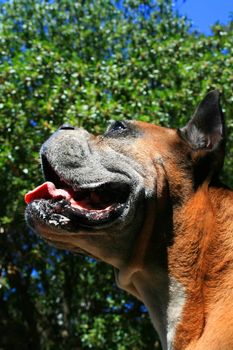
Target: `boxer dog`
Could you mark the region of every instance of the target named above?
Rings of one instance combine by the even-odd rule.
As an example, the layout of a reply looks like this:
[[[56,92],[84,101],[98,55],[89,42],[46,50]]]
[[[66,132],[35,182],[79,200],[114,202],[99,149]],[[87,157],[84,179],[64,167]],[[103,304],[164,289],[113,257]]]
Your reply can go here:
[[[26,219],[30,227],[37,232],[47,241],[58,247],[86,254],[106,262],[115,268],[117,284],[143,302],[148,309],[154,326],[160,337],[163,349],[176,350],[233,350],[233,193],[219,181],[219,173],[224,162],[225,144],[224,121],[219,102],[219,92],[215,90],[208,93],[199,105],[187,125],[177,130],[153,125],[137,121],[114,121],[103,135],[95,136],[82,129],[65,124],[44,143],[41,149],[41,158],[43,171],[46,182],[26,195],[25,199],[28,204],[26,211]]]

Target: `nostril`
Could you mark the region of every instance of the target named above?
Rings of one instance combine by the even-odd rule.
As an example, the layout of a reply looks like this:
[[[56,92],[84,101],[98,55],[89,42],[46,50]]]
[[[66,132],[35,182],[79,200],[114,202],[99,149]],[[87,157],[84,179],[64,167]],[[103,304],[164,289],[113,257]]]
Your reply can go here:
[[[67,123],[63,124],[62,126],[60,126],[59,130],[74,130],[75,128],[71,125]]]

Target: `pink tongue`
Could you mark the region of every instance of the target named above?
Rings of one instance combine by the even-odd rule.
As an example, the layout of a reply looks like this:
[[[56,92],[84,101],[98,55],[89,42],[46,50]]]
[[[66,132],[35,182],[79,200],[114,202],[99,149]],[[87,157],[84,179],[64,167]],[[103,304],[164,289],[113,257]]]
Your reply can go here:
[[[41,185],[37,187],[33,190],[27,193],[24,198],[26,203],[28,204],[32,201],[38,199],[42,199],[63,198],[69,201],[72,197],[73,191],[70,189],[56,189],[55,185],[51,182],[46,182]]]

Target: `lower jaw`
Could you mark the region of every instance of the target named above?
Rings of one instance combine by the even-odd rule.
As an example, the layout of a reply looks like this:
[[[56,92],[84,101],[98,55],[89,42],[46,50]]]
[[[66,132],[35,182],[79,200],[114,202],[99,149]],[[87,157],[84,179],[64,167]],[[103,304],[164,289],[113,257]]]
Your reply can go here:
[[[27,210],[29,213],[27,221],[31,227],[36,225],[30,225],[31,220],[29,216],[38,218],[42,225],[47,225],[55,229],[60,229],[69,231],[73,229],[77,229],[77,230],[81,227],[88,229],[96,229],[101,228],[108,225],[112,223],[119,218],[122,214],[126,204],[122,204],[111,210],[106,211],[102,210],[91,210],[89,211],[85,210],[81,210],[71,206],[67,201],[63,200],[59,201],[49,200],[38,200],[40,201],[35,201],[28,205],[28,209]]]
[[[65,210],[64,210],[62,214],[70,220],[70,222],[74,223],[79,226],[83,227],[92,228],[101,227],[104,225],[109,224],[116,220],[118,218],[119,218],[123,211],[123,206],[119,207],[114,210],[106,212],[102,211],[91,211],[83,213],[83,212],[78,210],[75,208],[69,207]]]

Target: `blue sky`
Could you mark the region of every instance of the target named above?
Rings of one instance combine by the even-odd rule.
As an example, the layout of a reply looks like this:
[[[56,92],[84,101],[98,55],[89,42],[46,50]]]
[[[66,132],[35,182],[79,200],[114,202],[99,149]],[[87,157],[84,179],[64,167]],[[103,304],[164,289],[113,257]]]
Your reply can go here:
[[[230,13],[232,12],[232,19],[233,15],[233,0],[174,0],[175,7],[181,15],[185,15],[192,20],[194,29],[196,29],[207,35],[211,34],[210,26],[214,24],[217,20],[218,21],[223,24],[229,23],[230,17]],[[8,0],[0,0],[0,3],[7,1]],[[119,1],[123,3],[124,0]]]
[[[179,10],[179,13],[183,15],[187,15],[188,18],[192,20],[194,28],[206,34],[211,34],[210,26],[214,24],[217,20],[221,23],[225,24],[229,22],[230,16],[230,12],[233,12],[233,0],[185,0],[187,1],[182,0],[178,0],[175,8]]]

